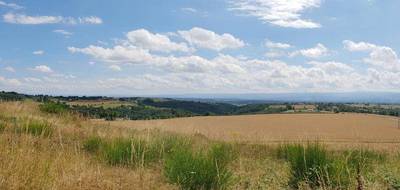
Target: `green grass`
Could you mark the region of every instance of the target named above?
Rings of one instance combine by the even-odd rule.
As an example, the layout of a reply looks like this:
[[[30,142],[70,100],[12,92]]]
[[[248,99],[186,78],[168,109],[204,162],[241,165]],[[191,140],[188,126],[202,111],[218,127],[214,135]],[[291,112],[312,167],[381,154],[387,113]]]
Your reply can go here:
[[[181,144],[179,139],[172,136],[171,137],[159,138],[153,139],[148,141],[136,138],[124,138],[104,139],[97,137],[91,137],[85,140],[83,144],[83,148],[88,152],[93,153],[105,160],[108,164],[113,165],[141,166],[160,161],[164,158],[164,155],[169,153],[178,143]]]
[[[201,151],[195,152],[191,149],[183,147],[178,147],[173,150],[172,154],[168,155],[166,161],[165,160],[164,172],[169,181],[178,185],[183,189],[226,189],[230,181],[232,175],[227,166],[232,158],[231,149],[226,145],[220,144],[212,146],[209,151]]]
[[[32,134],[30,135],[45,137],[50,137],[52,134],[54,129],[52,125],[46,121],[42,120],[28,119],[22,119],[25,121],[15,130],[19,133]]]
[[[99,152],[101,148],[104,144],[105,143],[104,140],[99,137],[95,136],[91,136],[93,137],[90,137],[84,141],[83,146],[84,150],[91,153],[95,153]]]
[[[0,120],[0,132],[3,132],[4,131],[6,127],[6,123],[5,122]]]
[[[299,184],[305,183],[312,188],[326,188],[330,187],[333,188],[346,189],[352,185],[356,185],[358,175],[365,176],[372,172],[373,166],[375,161],[384,162],[385,158],[385,155],[373,151],[360,149],[362,150],[343,151],[337,152],[328,151],[325,147],[318,143],[308,143],[307,145],[295,144],[290,144],[284,145],[278,148],[278,157],[287,160],[290,166],[292,173],[290,184],[293,187],[298,188]]]

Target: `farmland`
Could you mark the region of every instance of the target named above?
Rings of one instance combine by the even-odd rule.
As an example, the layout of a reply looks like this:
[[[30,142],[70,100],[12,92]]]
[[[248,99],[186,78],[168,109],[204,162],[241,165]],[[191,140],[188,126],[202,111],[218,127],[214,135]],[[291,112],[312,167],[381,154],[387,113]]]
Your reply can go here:
[[[286,104],[273,106],[267,105],[249,105],[244,107],[222,104],[213,104],[167,100],[147,102],[153,106],[143,104],[143,99],[136,99],[133,106],[142,109],[163,110],[189,107],[186,112],[194,114],[189,117],[176,117],[167,119],[137,120],[116,117],[111,120],[82,114],[73,109],[76,102],[98,109],[102,107],[121,103],[134,102],[132,99],[115,101],[111,100],[101,101],[86,97],[83,101],[76,98],[51,97],[45,101],[41,98],[34,98],[20,95],[18,100],[15,96],[8,96],[6,101],[0,101],[0,189],[333,189],[354,189],[360,187],[364,189],[398,189],[400,182],[400,131],[397,127],[397,118],[393,116],[361,113],[340,113],[315,111],[316,107],[299,104],[294,112],[264,113],[266,109],[284,110],[294,107]],[[203,116],[199,113],[214,111],[222,115]],[[241,112],[224,115],[229,110],[237,110]],[[159,108],[160,104],[175,108]],[[120,105],[116,107],[125,109],[126,105]],[[112,106],[104,109],[116,110]],[[255,110],[258,114],[247,114]]]
[[[217,140],[268,143],[306,141],[321,141],[331,143],[364,143],[374,145],[382,143],[386,145],[400,145],[400,130],[397,125],[397,118],[395,117],[374,115],[370,114],[356,114],[352,113],[338,114],[326,113],[328,114],[277,114],[255,115],[227,116],[194,117],[186,118],[179,118],[163,120],[127,121],[123,120],[117,121],[107,122],[110,126],[131,128],[139,130],[150,129],[155,129],[186,134],[200,134],[212,139]],[[106,121],[94,120],[93,122],[100,124]]]

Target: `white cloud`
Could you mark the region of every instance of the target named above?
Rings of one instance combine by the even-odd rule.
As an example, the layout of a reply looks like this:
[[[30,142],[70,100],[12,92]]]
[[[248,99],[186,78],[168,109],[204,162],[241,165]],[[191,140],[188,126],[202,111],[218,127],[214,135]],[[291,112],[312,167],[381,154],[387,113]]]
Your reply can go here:
[[[35,66],[32,70],[39,72],[47,73],[51,73],[53,72],[51,68],[45,65],[37,65],[39,66]]]
[[[3,16],[3,20],[8,23],[17,24],[33,24],[31,25],[40,24],[53,24],[62,22],[63,18],[59,16],[29,16],[22,14],[18,14],[8,13],[4,15]]]
[[[377,46],[373,44],[364,42],[361,42],[357,43],[349,40],[343,40],[344,48],[349,51],[369,51],[375,49]]]
[[[381,46],[365,42],[354,42],[349,40],[345,40],[344,42],[343,40],[344,47],[346,50],[351,51],[362,51],[369,52],[369,56],[368,58],[364,58],[364,62],[376,67],[390,71],[395,72],[400,72],[400,61],[397,55],[397,54],[392,48],[384,46]]]
[[[109,68],[110,69],[114,71],[121,71],[122,70],[120,66],[116,65],[110,65]]]
[[[119,93],[158,93],[167,92],[171,93],[198,92],[214,92],[218,90],[228,93],[241,92],[286,92],[307,91],[311,92],[369,90],[390,89],[399,89],[400,82],[396,82],[400,76],[400,72],[384,69],[380,66],[375,66],[370,63],[373,67],[364,70],[356,69],[345,63],[334,61],[312,61],[301,64],[290,64],[280,60],[266,60],[220,54],[213,57],[203,57],[192,52],[188,54],[177,54],[155,51],[153,46],[159,41],[157,34],[147,31],[150,40],[141,41],[125,39],[117,40],[113,46],[105,45],[90,45],[84,48],[69,47],[70,53],[84,53],[100,63],[106,63],[108,68],[118,71],[122,67],[131,67],[143,69],[143,73],[138,73],[132,76],[123,78],[111,78],[88,82],[85,87],[91,93],[108,91],[112,90]],[[318,58],[329,54],[330,50],[321,44],[317,44],[314,48],[299,50],[291,54],[306,56],[312,58]],[[385,60],[389,62],[396,62],[398,55],[386,48],[380,48],[381,51],[369,50],[371,54],[369,61]],[[276,56],[287,55],[288,44],[274,42],[270,45],[270,52],[277,52]],[[159,44],[177,43],[170,39]],[[59,82],[51,82],[55,84],[63,82],[63,78],[56,78]],[[355,49],[364,49],[354,45]],[[135,38],[140,35],[134,34]],[[375,51],[376,55],[371,53]]]
[[[23,79],[27,82],[42,82],[42,80],[38,78],[32,77],[27,77]]]
[[[292,47],[292,45],[285,43],[274,42],[269,40],[266,40],[265,45],[267,47],[271,49],[288,49]]]
[[[208,16],[208,12],[199,10],[191,7],[184,7],[180,9],[183,13],[189,14],[203,16],[201,17],[206,17]]]
[[[58,30],[53,30],[54,34],[55,33],[61,34],[65,36],[70,36],[74,34],[70,32],[62,29],[56,29]]]
[[[197,9],[189,7],[183,7],[185,8],[181,8],[181,11],[189,13],[197,13],[198,12]]]
[[[331,61],[327,62],[320,62],[313,61],[307,63],[317,68],[319,68],[330,74],[340,74],[349,73],[354,71],[354,69],[348,65],[340,62]]]
[[[15,72],[15,69],[13,67],[9,66],[8,66],[4,68],[6,71],[11,72]]]
[[[212,31],[197,27],[195,27],[190,30],[186,31],[178,31],[179,35],[185,39],[188,43],[197,47],[214,50],[219,51],[223,50],[224,49],[235,49],[243,47],[246,44],[241,40],[237,38],[236,39],[233,35],[226,33],[219,35]]]
[[[276,58],[281,57],[286,55],[286,52],[275,50],[271,50],[273,51],[269,51],[265,53],[265,56],[269,58]]]
[[[144,29],[138,29],[140,30],[135,30],[127,33],[127,38],[129,42],[136,46],[141,48],[155,51],[166,52],[179,51],[186,52],[190,51],[190,48],[184,43],[176,43],[171,41],[168,36],[160,34],[154,34]]]
[[[79,23],[84,24],[102,24],[103,22],[104,21],[100,18],[95,16],[90,16],[88,17],[82,17],[78,18],[79,22]]]
[[[32,53],[32,54],[37,55],[43,55],[45,52],[42,50],[38,50],[33,52]]]
[[[81,53],[89,55],[101,61],[113,63],[128,63],[135,64],[146,63],[152,61],[152,56],[149,51],[137,47],[131,46],[126,46],[118,45],[112,48],[105,48],[98,46],[90,45],[89,47],[83,48],[69,47],[68,50],[72,53]]]
[[[100,18],[92,16],[90,17],[82,17],[78,18],[57,16],[29,16],[24,14],[20,14],[8,13],[3,15],[3,21],[7,23],[14,24],[38,25],[41,24],[55,24],[59,23],[68,24],[100,24],[103,22]]]
[[[229,9],[245,15],[256,17],[260,20],[271,24],[283,27],[300,28],[318,28],[322,25],[311,20],[305,19],[302,18],[302,13],[309,9],[314,8],[319,8],[322,0],[230,0],[231,7]]]
[[[22,9],[23,7],[14,3],[7,3],[3,1],[0,1],[0,6],[3,6],[8,7],[14,9]]]
[[[304,49],[295,51],[290,54],[290,56],[294,56],[301,55],[310,58],[318,58],[329,55],[329,49],[324,46],[323,44],[319,43],[314,47],[309,49]]]
[[[22,84],[18,79],[11,79],[0,76],[0,84],[7,86],[12,86],[10,87],[19,86]]]

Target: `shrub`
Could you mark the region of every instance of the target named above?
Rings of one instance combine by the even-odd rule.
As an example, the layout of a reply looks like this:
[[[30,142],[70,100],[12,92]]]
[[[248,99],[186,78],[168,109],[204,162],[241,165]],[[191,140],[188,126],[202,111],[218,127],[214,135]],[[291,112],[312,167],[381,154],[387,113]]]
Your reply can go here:
[[[173,150],[172,154],[168,156],[165,162],[165,175],[171,182],[177,184],[184,189],[224,189],[226,188],[231,177],[231,172],[227,169],[227,165],[232,158],[231,155],[231,151],[229,147],[225,145],[215,145],[207,152],[202,151],[194,152],[190,149],[183,147],[178,147]]]
[[[46,102],[42,104],[39,107],[42,112],[50,113],[55,114],[59,114],[67,112],[69,107],[65,104],[52,102]]]
[[[23,125],[17,129],[17,132],[29,134],[36,136],[48,137],[52,135],[53,131],[53,129],[52,125],[45,121],[29,119]]]

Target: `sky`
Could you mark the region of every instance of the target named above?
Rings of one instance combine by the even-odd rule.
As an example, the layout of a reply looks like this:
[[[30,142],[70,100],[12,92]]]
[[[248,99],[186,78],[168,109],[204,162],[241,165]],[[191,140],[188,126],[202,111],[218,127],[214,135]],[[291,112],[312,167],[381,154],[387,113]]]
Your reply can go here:
[[[142,1],[120,0],[74,0],[62,1],[40,0],[0,0],[0,90],[34,94],[69,95],[114,95],[119,96],[185,94],[216,94],[339,92],[400,92],[400,58],[396,55],[400,49],[399,0],[201,0],[150,0]]]

